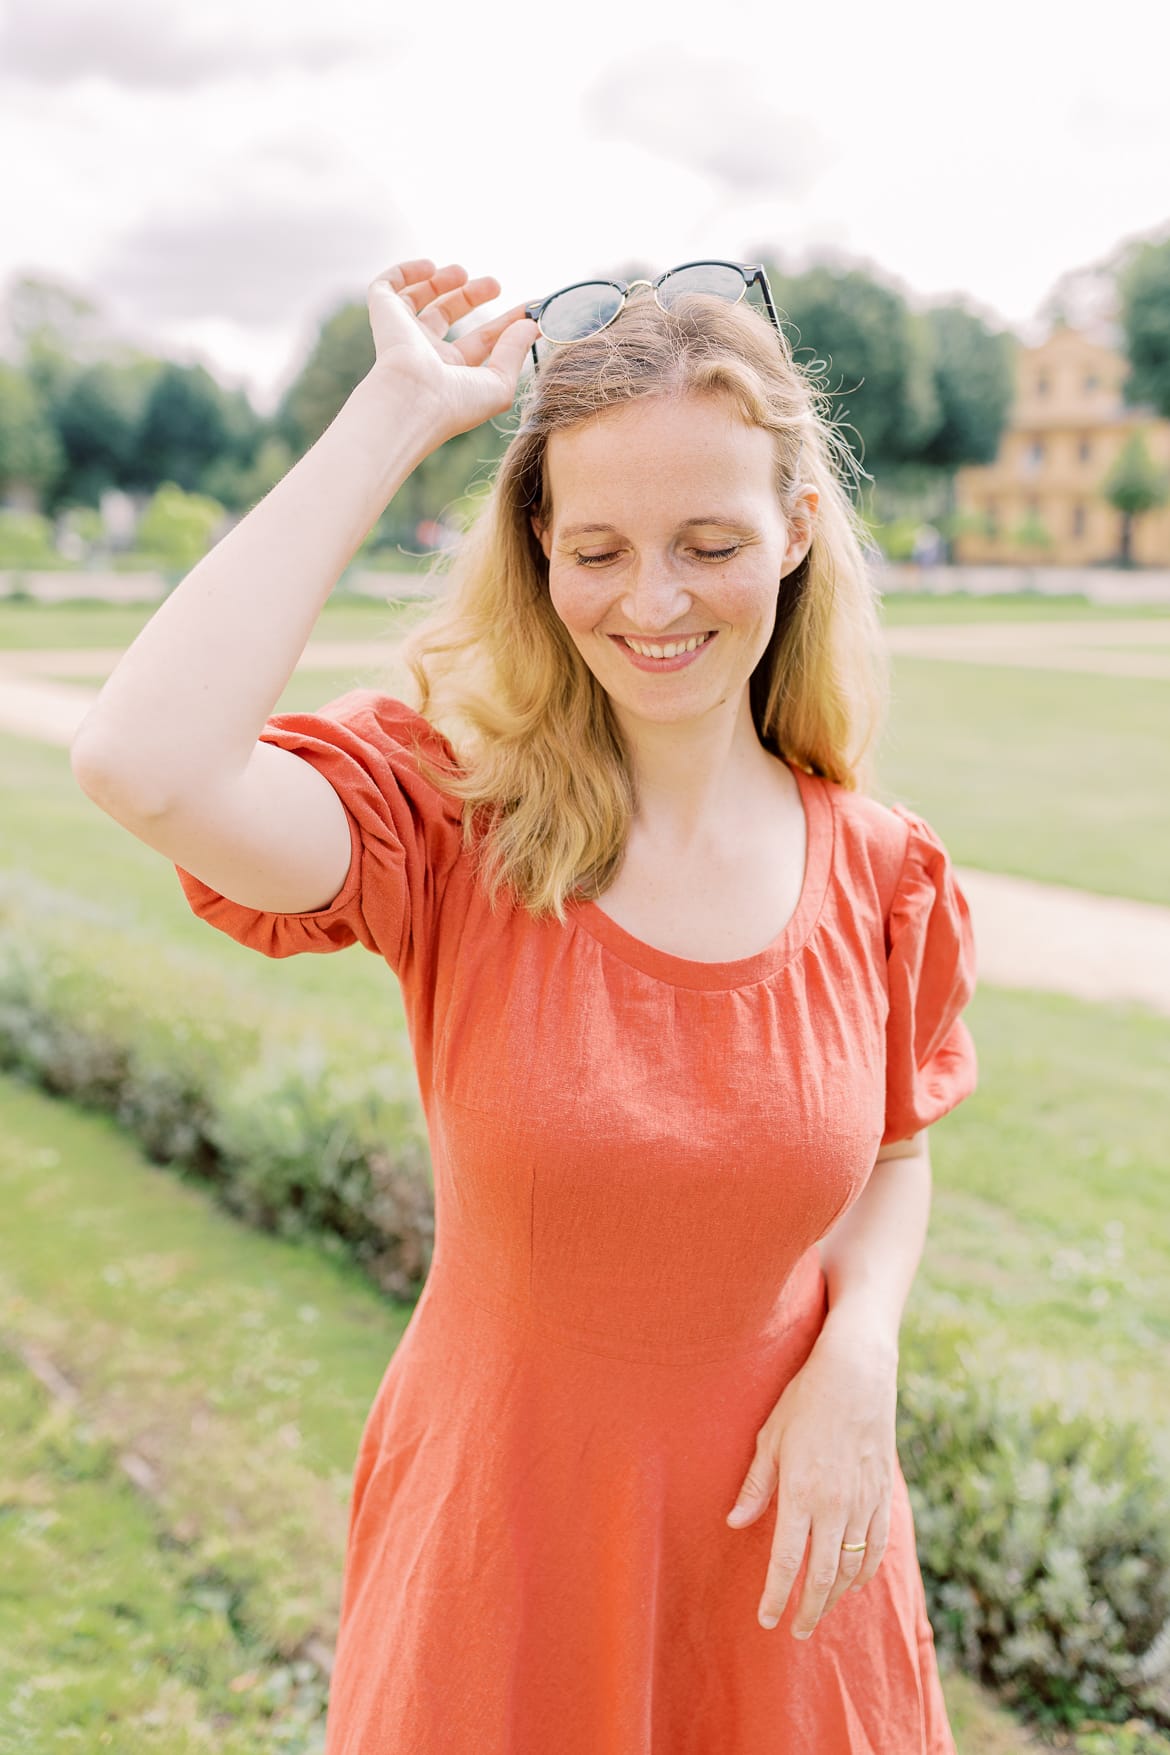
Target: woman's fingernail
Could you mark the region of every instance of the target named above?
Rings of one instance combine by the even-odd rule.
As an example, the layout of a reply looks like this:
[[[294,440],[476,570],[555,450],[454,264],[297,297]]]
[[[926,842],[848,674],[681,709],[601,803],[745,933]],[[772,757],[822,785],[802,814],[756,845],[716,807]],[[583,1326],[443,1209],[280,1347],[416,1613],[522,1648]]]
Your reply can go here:
[[[774,1615],[761,1613],[759,1617],[760,1623],[764,1628],[769,1629],[773,1628],[777,1625],[778,1617]]]
[[[728,1522],[734,1523],[742,1521],[748,1514],[748,1507],[744,1505],[736,1505],[728,1515]]]

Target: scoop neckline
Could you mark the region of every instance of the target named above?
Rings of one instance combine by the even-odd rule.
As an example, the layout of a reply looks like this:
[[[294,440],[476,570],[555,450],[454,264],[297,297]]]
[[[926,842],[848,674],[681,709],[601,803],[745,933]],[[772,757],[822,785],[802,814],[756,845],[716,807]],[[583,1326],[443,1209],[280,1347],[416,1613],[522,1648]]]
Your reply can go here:
[[[806,822],[806,849],[804,879],[795,911],[777,936],[760,951],[739,959],[707,961],[685,958],[646,943],[619,925],[594,900],[580,900],[571,905],[578,925],[611,953],[644,973],[674,985],[699,989],[723,989],[754,984],[781,969],[807,942],[820,915],[831,872],[834,823],[833,805],[826,781],[786,761],[797,782]]]

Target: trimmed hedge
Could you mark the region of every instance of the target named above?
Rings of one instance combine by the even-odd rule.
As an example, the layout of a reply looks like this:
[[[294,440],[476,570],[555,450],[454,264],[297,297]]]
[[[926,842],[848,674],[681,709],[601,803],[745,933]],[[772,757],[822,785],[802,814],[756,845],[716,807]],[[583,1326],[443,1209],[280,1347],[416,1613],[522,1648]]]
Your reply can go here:
[[[1024,1716],[1043,1724],[1075,1725],[1088,1717],[1124,1721],[1138,1708],[1170,1730],[1170,1501],[1162,1464],[1144,1428],[1064,1410],[1053,1401],[1031,1402],[1023,1389],[978,1371],[968,1342],[946,1356],[929,1337],[904,1347],[899,1381],[898,1450],[911,1498],[928,1608],[939,1654],[998,1692]]]
[[[257,1227],[286,1236],[317,1235],[325,1245],[351,1256],[382,1291],[410,1302],[420,1294],[433,1254],[434,1215],[429,1150],[411,1062],[366,1063],[330,1055],[321,1039],[243,1001],[240,993],[199,965],[92,918],[82,919],[38,890],[36,911],[0,885],[0,1070],[87,1107],[109,1112],[135,1138],[148,1159],[209,1183],[224,1206]]]

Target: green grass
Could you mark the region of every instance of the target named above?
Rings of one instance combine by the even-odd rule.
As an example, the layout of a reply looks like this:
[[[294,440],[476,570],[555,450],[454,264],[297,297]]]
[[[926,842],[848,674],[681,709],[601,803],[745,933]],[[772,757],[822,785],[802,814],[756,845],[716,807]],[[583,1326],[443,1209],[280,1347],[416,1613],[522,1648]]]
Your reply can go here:
[[[891,625],[939,624],[1060,620],[1117,620],[1164,619],[1170,615],[1170,602],[1150,604],[1103,604],[1075,594],[1015,593],[990,594],[952,593],[942,596],[931,593],[890,591],[882,600],[883,619]]]
[[[0,1346],[0,1425],[6,1436],[0,1460],[4,1565],[0,1597],[0,1751],[38,1755],[68,1747],[181,1755],[203,1755],[211,1747],[230,1755],[320,1748],[321,1684],[307,1669],[272,1663],[238,1632],[233,1619],[234,1593],[217,1566],[201,1564],[135,1491],[117,1464],[117,1445],[54,1404],[13,1355]]]
[[[65,749],[0,734],[4,833],[0,838],[0,892],[45,886],[67,907],[106,926],[132,933],[139,942],[154,940],[202,967],[220,968],[229,979],[277,1010],[302,1008],[306,1019],[340,1042],[349,1037],[369,1056],[371,1043],[384,1045],[378,1051],[402,1061],[410,1060],[399,987],[383,962],[357,945],[338,955],[306,955],[284,960],[261,958],[200,921],[190,910],[172,865],[98,809],[75,785]]]
[[[281,713],[293,711],[314,711],[356,687],[362,686],[378,688],[388,693],[394,693],[393,677],[387,666],[380,661],[363,668],[319,670],[306,668],[295,672],[278,699],[274,711]],[[104,672],[85,676],[63,675],[55,679],[71,686],[99,690],[106,679]],[[53,678],[55,673],[46,671],[40,674]]]
[[[54,605],[0,602],[0,651],[50,648],[127,647],[156,612],[159,604],[117,605],[98,602]],[[341,598],[328,601],[314,627],[313,638],[351,639],[391,637],[424,606],[412,602],[401,606],[350,598]],[[387,579],[387,593],[393,588],[393,578]]]
[[[1170,1089],[1170,1021],[1140,1007],[1094,1005],[1067,997],[980,987],[965,1015],[976,1040],[981,1080],[975,1094],[931,1131],[935,1184],[928,1241],[908,1307],[904,1353],[913,1354],[913,1336],[939,1322],[958,1323],[975,1338],[981,1367],[1003,1371],[1062,1402],[1133,1417],[1149,1425],[1170,1464],[1170,1383],[1163,1366],[1170,1347],[1170,1206],[1165,1193],[1166,1092]]]
[[[1170,801],[1166,752],[1170,745],[1170,685],[1160,682],[901,658],[894,660],[894,709],[879,755],[877,795],[901,800],[930,820],[958,863],[1153,902],[1170,903]],[[75,785],[66,750],[0,732],[7,834],[0,839],[0,871],[25,871],[68,891],[84,869],[87,895],[115,905],[138,926],[183,938],[198,955],[213,935],[192,919],[167,862],[103,814]],[[380,686],[373,671],[296,672],[278,701],[278,711],[315,710],[363,681]],[[322,992],[320,968],[304,977],[315,994]],[[228,947],[237,964],[250,954]],[[377,972],[373,967],[356,980],[369,983]]]
[[[1170,682],[899,657],[894,662],[894,696],[889,725],[879,752],[879,797],[900,799],[929,819],[958,863],[1153,902],[1170,904]]]
[[[66,1746],[77,1728],[96,1749],[99,1729],[117,1721],[117,1749],[256,1751],[303,1746],[262,1733],[262,1702],[289,1690],[291,1657],[311,1632],[333,1641],[352,1468],[362,1424],[411,1309],[378,1295],[356,1270],[321,1251],[247,1231],[215,1206],[205,1190],[148,1165],[108,1119],[58,1103],[11,1080],[0,1080],[0,1176],[6,1221],[0,1233],[0,1330],[14,1348],[37,1348],[78,1387],[82,1401],[76,1421],[46,1407],[43,1392],[2,1352],[5,1567],[0,1596],[0,1748],[28,1755]],[[115,1460],[125,1450],[145,1458],[160,1483],[154,1504],[131,1490]],[[200,1742],[188,1718],[212,1723],[217,1736]],[[226,1741],[224,1713],[241,1722],[238,1738]],[[233,1694],[230,1679],[251,1672],[255,1681]],[[150,1708],[162,1715],[153,1731],[142,1717]],[[315,1719],[321,1698],[305,1685]]]

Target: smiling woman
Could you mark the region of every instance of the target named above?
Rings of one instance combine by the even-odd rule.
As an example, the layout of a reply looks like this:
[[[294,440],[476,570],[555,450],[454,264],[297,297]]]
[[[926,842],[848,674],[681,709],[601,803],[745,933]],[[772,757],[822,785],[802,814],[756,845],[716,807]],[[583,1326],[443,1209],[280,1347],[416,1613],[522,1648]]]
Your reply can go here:
[[[944,846],[915,812],[878,803],[859,783],[884,699],[884,652],[861,537],[810,388],[765,320],[716,296],[628,300],[613,323],[546,360],[442,600],[410,643],[417,703],[363,687],[311,713],[259,716],[257,672],[274,702],[329,585],[327,566],[375,511],[389,432],[410,459],[412,419],[433,448],[511,396],[530,329],[444,342],[463,271],[401,264],[370,306],[388,371],[157,612],[113,676],[104,748],[157,765],[127,820],[173,858],[186,900],[211,925],[272,958],[364,944],[400,981],[432,1151],[436,1247],[424,1291],[372,1405],[356,1461],[326,1755],[402,1749],[485,1755],[953,1755],[895,1436],[897,1325],[924,1239],[930,1177],[925,1132],[975,1089],[975,1047],[961,1015],[975,986],[971,920]],[[93,792],[115,804],[121,793],[94,760]],[[192,784],[166,789],[167,769],[200,762]],[[495,296],[496,284],[470,282],[459,299]]]

